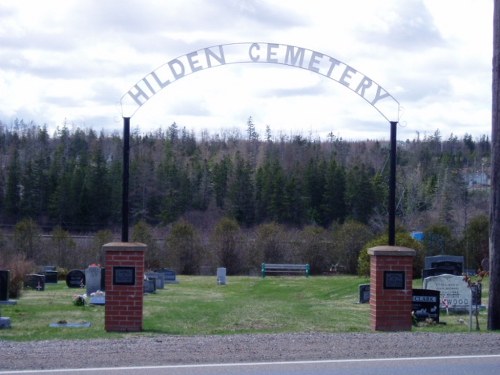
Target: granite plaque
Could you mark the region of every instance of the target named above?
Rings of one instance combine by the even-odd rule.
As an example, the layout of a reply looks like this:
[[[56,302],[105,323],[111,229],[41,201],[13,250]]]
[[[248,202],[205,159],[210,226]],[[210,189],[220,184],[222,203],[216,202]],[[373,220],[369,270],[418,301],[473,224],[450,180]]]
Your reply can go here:
[[[116,266],[114,267],[113,268],[113,285],[135,285],[135,267]]]
[[[403,271],[384,271],[384,289],[394,289],[398,290],[405,289],[405,272]]]

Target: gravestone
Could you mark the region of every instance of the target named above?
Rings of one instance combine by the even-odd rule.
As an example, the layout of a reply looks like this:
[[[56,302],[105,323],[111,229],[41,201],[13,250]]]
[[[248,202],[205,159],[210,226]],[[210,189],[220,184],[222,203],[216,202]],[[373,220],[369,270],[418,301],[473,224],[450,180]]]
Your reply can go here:
[[[8,301],[9,297],[9,291],[10,275],[10,271],[8,270],[0,270],[0,301]]]
[[[24,287],[28,289],[31,289],[39,291],[44,291],[45,289],[45,275],[37,274],[27,274],[29,275],[25,275],[24,283]]]
[[[157,272],[149,272],[145,274],[148,279],[153,278],[155,279],[155,284],[156,289],[164,289],[165,279],[165,277],[163,273]]]
[[[440,292],[440,308],[458,312],[463,312],[468,311],[471,300],[471,291],[467,283],[462,276],[458,276],[447,274],[428,277],[424,279],[423,286],[424,289],[428,289],[435,290]]]
[[[50,270],[46,270],[42,273],[45,275],[45,283],[56,284],[57,284],[58,280],[58,272],[56,271]]]
[[[226,268],[222,267],[218,267],[220,268],[217,268],[217,284],[220,285],[226,285]]]
[[[365,303],[369,303],[370,301],[370,284],[363,284],[359,285],[359,302],[360,304]]]
[[[164,280],[165,284],[177,284],[178,282],[176,279],[176,275],[175,271],[169,269],[163,268],[161,269],[155,270],[155,272],[162,273],[164,276]]]
[[[413,315],[417,321],[424,321],[428,319],[431,319],[437,323],[439,323],[440,303],[440,292],[436,290],[426,289],[413,289],[412,306]]]
[[[449,274],[459,276],[463,274],[464,256],[438,255],[434,256],[425,257],[425,261],[423,273],[423,278],[445,274]]]
[[[144,281],[144,293],[147,294],[155,293],[156,291],[156,280],[153,278],[146,278]]]
[[[66,283],[69,289],[70,288],[81,288],[85,287],[85,273],[81,270],[76,269],[69,271],[66,277]]]
[[[0,329],[11,328],[11,321],[9,317],[0,317]]]
[[[57,267],[56,266],[52,266],[48,265],[50,266],[44,266],[42,269],[42,273],[46,272],[57,271]]]
[[[91,293],[95,293],[96,291],[101,290],[101,276],[102,274],[101,267],[97,266],[89,266],[85,271],[86,291],[87,295],[90,295]]]

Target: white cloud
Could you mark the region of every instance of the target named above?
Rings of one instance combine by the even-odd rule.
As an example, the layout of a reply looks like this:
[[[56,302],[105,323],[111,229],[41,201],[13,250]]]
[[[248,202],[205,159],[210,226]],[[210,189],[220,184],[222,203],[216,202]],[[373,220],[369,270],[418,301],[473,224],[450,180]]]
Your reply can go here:
[[[270,0],[226,0],[214,1],[192,0],[99,0],[24,0],[5,0],[0,6],[0,93],[0,121],[8,122],[15,118],[45,123],[52,129],[66,122],[112,131],[121,129],[120,97],[136,82],[159,66],[175,58],[208,46],[237,42],[272,42],[304,47],[337,58],[375,80],[399,100],[403,111],[399,133],[401,139],[411,138],[417,133],[433,133],[438,127],[443,135],[468,133],[478,137],[490,133],[492,32],[492,0],[386,0],[382,1],[356,0],[341,3],[321,0],[275,2]],[[179,80],[156,95],[133,117],[132,122],[147,131],[175,122],[197,132],[205,129],[216,132],[223,128],[245,127],[250,115],[263,134],[266,124],[275,132],[315,134],[324,138],[330,132],[345,138],[389,138],[385,119],[359,96],[339,84],[307,70],[270,65],[240,64],[205,70]]]

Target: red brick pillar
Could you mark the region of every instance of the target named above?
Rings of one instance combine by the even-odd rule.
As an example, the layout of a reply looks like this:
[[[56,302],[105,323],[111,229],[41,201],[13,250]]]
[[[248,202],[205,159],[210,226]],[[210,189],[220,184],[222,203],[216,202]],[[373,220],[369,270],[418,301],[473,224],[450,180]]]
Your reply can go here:
[[[126,332],[133,332],[142,331],[143,325],[143,296],[144,260],[146,245],[139,243],[132,243],[118,242],[105,244],[103,247],[105,254],[105,330],[109,332],[113,331]]]
[[[406,331],[411,330],[412,324],[411,312],[412,310],[412,292],[413,262],[415,254],[415,250],[403,247],[391,246],[380,246],[367,249],[370,256],[370,293],[371,327],[373,330],[384,331]]]

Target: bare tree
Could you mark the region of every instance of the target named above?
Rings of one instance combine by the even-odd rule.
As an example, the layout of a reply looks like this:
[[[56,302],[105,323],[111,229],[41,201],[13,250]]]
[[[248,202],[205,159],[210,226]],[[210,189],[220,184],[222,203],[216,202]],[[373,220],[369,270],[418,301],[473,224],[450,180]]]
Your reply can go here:
[[[500,230],[500,124],[500,0],[495,0],[494,5],[493,34],[493,72],[492,93],[492,155],[491,188],[490,225],[490,284],[489,293],[488,326],[488,330],[496,330],[500,329]]]

